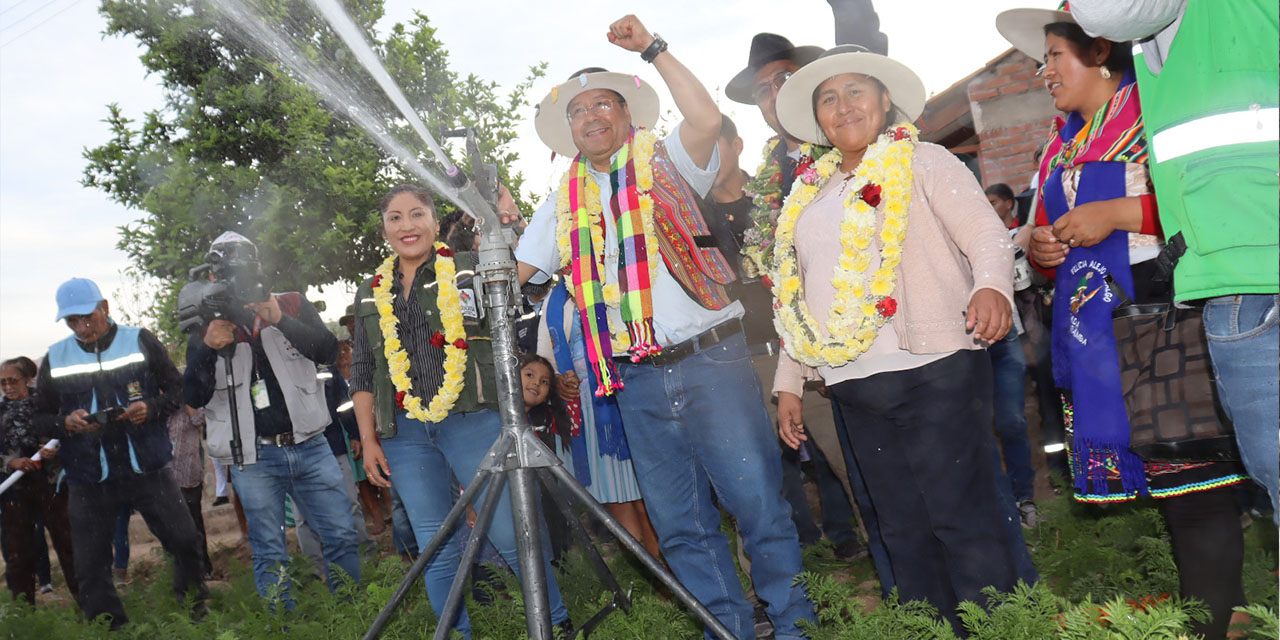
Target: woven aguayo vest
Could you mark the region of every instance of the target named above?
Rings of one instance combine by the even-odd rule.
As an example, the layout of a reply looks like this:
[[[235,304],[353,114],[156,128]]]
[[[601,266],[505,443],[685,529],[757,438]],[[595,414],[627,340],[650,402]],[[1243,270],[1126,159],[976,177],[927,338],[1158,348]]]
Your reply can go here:
[[[735,274],[716,244],[698,206],[695,194],[678,172],[663,143],[658,141],[653,156],[653,186],[650,193],[654,201],[655,230],[664,262],[670,272],[699,304],[711,310],[718,310],[733,302],[724,286],[735,279]]]

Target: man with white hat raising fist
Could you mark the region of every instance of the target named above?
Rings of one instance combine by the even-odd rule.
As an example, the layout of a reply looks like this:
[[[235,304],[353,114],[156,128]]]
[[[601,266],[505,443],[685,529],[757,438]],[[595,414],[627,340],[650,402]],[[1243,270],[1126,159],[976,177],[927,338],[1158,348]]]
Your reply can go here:
[[[561,273],[576,303],[588,357],[588,383],[598,397],[616,396],[641,491],[667,560],[682,583],[739,638],[754,638],[752,611],[743,594],[715,501],[734,515],[743,534],[757,592],[767,603],[777,638],[800,638],[799,620],[815,620],[812,605],[794,579],[802,569],[797,534],[781,490],[777,445],[742,332],[743,306],[730,298],[724,286],[735,277],[709,232],[696,200],[711,188],[720,163],[716,145],[721,123],[720,111],[704,87],[635,16],[627,16],[610,25],[608,40],[656,66],[684,119],[661,141],[650,131],[659,114],[657,93],[637,76],[586,68],[552,89],[539,105],[535,123],[540,138],[556,153],[575,158],[556,195],[536,212],[516,253],[522,283],[536,272]]]

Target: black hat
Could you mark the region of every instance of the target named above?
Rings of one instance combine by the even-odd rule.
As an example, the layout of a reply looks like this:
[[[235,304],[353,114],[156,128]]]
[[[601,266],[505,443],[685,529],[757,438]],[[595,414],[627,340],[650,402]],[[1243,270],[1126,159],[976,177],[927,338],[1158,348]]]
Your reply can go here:
[[[770,33],[760,33],[753,37],[750,49],[747,67],[738,73],[725,87],[725,93],[730,99],[743,104],[755,104],[753,95],[755,73],[763,66],[777,60],[789,59],[799,66],[804,66],[822,54],[824,50],[816,46],[795,46],[785,37]]]
[[[339,325],[344,325],[348,321],[354,321],[355,305],[351,304],[346,307],[343,317],[342,315],[338,320]]]

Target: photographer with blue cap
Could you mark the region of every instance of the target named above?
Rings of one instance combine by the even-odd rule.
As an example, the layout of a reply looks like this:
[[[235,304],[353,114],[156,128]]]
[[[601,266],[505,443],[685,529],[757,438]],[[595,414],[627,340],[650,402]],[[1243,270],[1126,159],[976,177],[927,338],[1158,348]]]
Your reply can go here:
[[[112,630],[123,626],[128,620],[111,578],[111,541],[116,516],[123,504],[133,505],[175,562],[175,592],[180,600],[190,595],[193,616],[203,616],[207,591],[203,581],[197,533],[168,464],[172,456],[166,418],[180,406],[181,378],[161,342],[148,330],[116,324],[109,316],[109,305],[93,281],[73,277],[57,289],[58,320],[63,320],[75,334],[51,346],[38,376],[35,419],[42,430],[63,443],[60,455],[70,490],[68,504],[81,609],[89,620],[101,615],[110,616]]]

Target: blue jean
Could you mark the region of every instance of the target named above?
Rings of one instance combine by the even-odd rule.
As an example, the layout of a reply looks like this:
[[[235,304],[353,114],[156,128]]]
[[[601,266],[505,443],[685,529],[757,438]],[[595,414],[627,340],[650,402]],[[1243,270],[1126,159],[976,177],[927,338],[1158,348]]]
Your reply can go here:
[[[1233,424],[1243,463],[1251,477],[1266,489],[1276,510],[1280,480],[1280,379],[1276,376],[1280,362],[1280,295],[1255,294],[1214,298],[1206,303],[1203,319],[1221,404]],[[1280,508],[1274,516],[1280,524]]]
[[[1003,453],[1004,466],[1010,482],[1015,503],[1034,498],[1034,472],[1032,468],[1025,407],[1027,366],[1021,342],[1013,330],[1004,339],[991,345],[988,350],[991,360],[994,386],[993,409],[996,429]]]
[[[403,412],[396,416],[397,434],[381,442],[391,473],[391,479],[405,508],[420,550],[432,540],[458,497],[451,488],[454,476],[464,487],[471,484],[487,452],[499,437],[501,429],[499,413],[490,409],[471,413],[452,414],[439,423],[427,424],[413,419]],[[426,566],[425,585],[430,603],[437,615],[441,613],[460,563],[463,544],[463,527],[456,527]],[[504,487],[487,533],[489,539],[509,566],[519,568],[508,488]],[[569,618],[548,555],[544,553],[552,623],[557,624]],[[467,638],[471,637],[468,613],[464,609],[453,626]]]
[[[803,637],[796,622],[815,619],[812,604],[794,578],[802,571],[801,552],[790,508],[783,496],[778,445],[743,335],[738,334],[664,366],[625,362],[618,366],[625,389],[617,395],[639,484],[665,556],[675,575],[719,620],[740,638],[755,638],[751,607],[745,599],[726,537],[720,531],[721,518],[712,494],[737,521],[751,565],[751,576],[757,594],[765,603],[779,640]]]
[[[293,446],[257,446],[257,462],[242,468],[230,467],[233,486],[241,501],[247,521],[252,552],[255,582],[260,596],[269,597],[272,589],[280,589],[281,600],[287,609],[293,609],[290,581],[283,568],[289,562],[285,533],[285,495],[290,496],[321,541],[330,590],[336,589],[340,579],[338,568],[358,584],[361,576],[355,526],[341,472],[325,438],[318,436]]]

